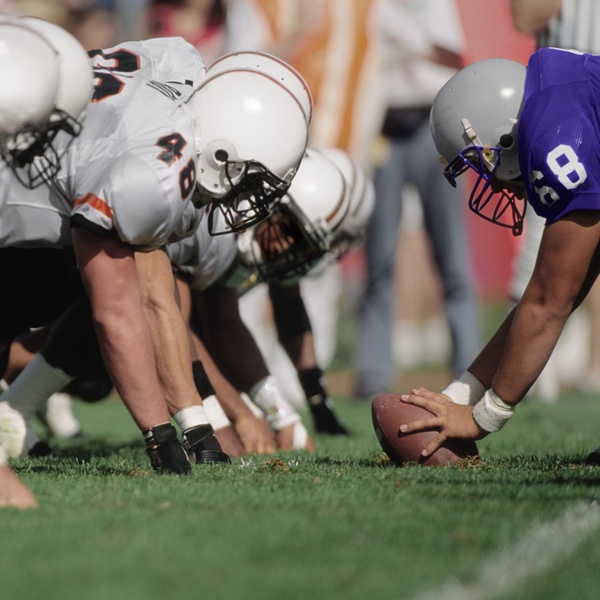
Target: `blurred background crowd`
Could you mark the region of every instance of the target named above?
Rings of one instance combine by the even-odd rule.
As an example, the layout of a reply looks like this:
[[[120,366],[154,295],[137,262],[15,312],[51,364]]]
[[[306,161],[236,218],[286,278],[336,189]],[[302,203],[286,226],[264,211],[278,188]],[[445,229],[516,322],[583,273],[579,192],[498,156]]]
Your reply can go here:
[[[403,388],[403,373],[416,367],[439,367],[447,380],[464,371],[484,342],[483,308],[493,302],[508,309],[523,242],[508,231],[480,222],[468,212],[464,189],[453,189],[444,179],[429,132],[428,113],[436,92],[460,66],[494,56],[526,62],[549,23],[515,21],[515,0],[331,0],[0,0],[0,12],[36,15],[57,23],[75,35],[86,49],[111,47],[121,42],[163,36],[181,36],[198,48],[207,65],[223,53],[244,49],[265,51],[285,59],[303,75],[312,91],[314,107],[309,146],[342,148],[356,158],[373,178],[376,195],[375,207],[364,245],[316,278],[302,283],[321,365],[327,370],[340,363],[340,353],[353,376],[346,379],[347,395],[365,399],[386,390]],[[591,307],[578,325],[566,359],[559,362],[566,375],[554,374],[539,392],[548,400],[554,399],[562,386],[571,385],[575,372],[586,385],[600,387],[600,368],[587,362],[595,360],[589,325],[600,321]],[[274,338],[265,291],[258,288],[243,299],[242,311],[274,373],[286,382],[291,400],[301,402],[302,392]]]

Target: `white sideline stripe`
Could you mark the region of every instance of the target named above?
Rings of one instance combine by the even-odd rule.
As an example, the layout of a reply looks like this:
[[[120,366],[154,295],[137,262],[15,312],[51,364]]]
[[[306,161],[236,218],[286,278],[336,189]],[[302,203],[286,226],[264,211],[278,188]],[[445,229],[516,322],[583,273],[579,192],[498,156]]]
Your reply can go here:
[[[448,579],[438,587],[428,590],[417,596],[415,600],[485,600],[508,593],[532,576],[546,572],[558,561],[568,558],[582,542],[600,526],[600,505],[596,500],[589,504],[580,503],[570,508],[557,519],[530,529],[515,545],[504,549],[487,559],[480,567],[469,582],[462,582],[454,578]]]

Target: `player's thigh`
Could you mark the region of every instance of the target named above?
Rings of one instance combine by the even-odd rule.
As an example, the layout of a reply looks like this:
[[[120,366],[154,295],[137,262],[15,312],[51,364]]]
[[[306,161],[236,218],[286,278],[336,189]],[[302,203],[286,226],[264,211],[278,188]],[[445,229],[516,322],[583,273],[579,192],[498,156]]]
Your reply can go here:
[[[0,342],[9,343],[20,332],[31,327],[38,327],[51,323],[77,298],[85,293],[80,279],[72,249],[58,249],[38,248],[32,249],[10,248],[1,248],[0,253],[0,276],[3,292],[0,296]]]

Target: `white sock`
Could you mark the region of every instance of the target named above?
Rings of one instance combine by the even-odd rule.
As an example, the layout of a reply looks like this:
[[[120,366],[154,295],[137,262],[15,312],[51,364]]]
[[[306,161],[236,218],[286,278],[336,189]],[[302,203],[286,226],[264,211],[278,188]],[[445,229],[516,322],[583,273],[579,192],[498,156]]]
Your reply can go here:
[[[38,408],[54,393],[60,390],[74,378],[61,369],[50,366],[41,354],[37,354],[34,358],[17,377],[2,395],[2,401],[8,402],[14,409],[19,411],[25,419],[30,419]]]
[[[71,396],[62,392],[57,392],[48,398],[44,407],[43,417],[46,425],[53,436],[61,438],[69,438],[74,436],[81,432],[82,426],[73,411],[73,402]]]
[[[182,432],[193,427],[210,424],[203,405],[192,405],[177,412],[173,417],[174,420],[177,424]]]

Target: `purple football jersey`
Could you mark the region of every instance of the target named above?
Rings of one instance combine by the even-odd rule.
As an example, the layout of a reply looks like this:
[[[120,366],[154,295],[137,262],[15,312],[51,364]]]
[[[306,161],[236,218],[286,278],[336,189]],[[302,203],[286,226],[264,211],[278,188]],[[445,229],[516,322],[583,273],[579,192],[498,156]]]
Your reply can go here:
[[[542,48],[531,56],[528,64],[523,105],[519,120],[518,131],[519,163],[527,191],[528,201],[537,214],[545,218],[548,225],[574,210],[600,210],[600,56],[552,48]]]

